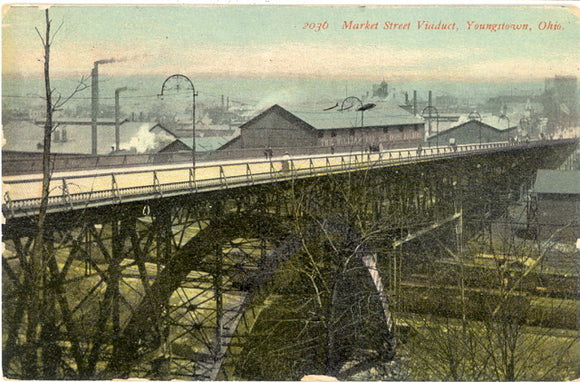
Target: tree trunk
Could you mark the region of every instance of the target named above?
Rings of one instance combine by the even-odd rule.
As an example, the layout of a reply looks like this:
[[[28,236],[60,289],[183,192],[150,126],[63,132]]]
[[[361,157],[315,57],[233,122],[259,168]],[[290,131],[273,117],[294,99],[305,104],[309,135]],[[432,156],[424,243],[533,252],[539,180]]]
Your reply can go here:
[[[45,266],[45,258],[46,252],[44,247],[45,221],[48,201],[51,171],[50,161],[51,139],[53,125],[52,118],[53,107],[51,96],[49,64],[50,64],[50,30],[51,22],[49,18],[49,10],[45,9],[46,30],[43,41],[44,51],[44,69],[46,112],[46,116],[44,128],[43,151],[43,178],[41,194],[41,201],[38,218],[36,235],[32,251],[29,272],[30,281],[29,288],[29,296],[27,304],[27,314],[28,322],[26,334],[25,359],[23,370],[26,379],[37,379],[39,375],[38,361],[39,333],[39,325],[44,316],[41,312],[43,306],[41,300]]]

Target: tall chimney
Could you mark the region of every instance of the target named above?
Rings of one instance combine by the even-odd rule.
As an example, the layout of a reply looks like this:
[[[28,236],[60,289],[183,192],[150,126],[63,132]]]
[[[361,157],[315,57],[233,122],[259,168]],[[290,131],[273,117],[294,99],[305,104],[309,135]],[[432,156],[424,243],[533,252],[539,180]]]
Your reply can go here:
[[[433,91],[429,90],[428,95],[429,120],[428,129],[428,135],[431,136],[432,132],[432,122],[431,124],[432,116],[432,108],[431,110],[432,104],[432,92]]]
[[[120,101],[119,103],[120,92],[127,90],[127,87],[123,87],[121,88],[117,88],[115,91],[115,151],[119,151],[120,149]]]
[[[116,62],[118,61],[113,58],[107,59],[95,61],[91,74],[92,81],[91,86],[91,129],[91,144],[92,142],[91,152],[93,155],[97,155],[97,124],[99,104],[98,74],[98,64],[107,64]]]
[[[98,107],[99,107],[98,100],[99,96],[98,81],[98,62],[95,62],[92,70],[91,101],[91,144],[92,142],[91,151],[91,155],[97,155],[97,129]]]
[[[417,92],[415,89],[413,92],[413,113],[416,117],[417,113]]]

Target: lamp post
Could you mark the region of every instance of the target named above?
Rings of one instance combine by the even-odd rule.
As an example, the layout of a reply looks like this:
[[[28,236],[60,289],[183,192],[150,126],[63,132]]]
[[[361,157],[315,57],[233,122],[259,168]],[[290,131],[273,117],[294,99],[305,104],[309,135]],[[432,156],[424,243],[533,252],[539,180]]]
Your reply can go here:
[[[349,96],[342,101],[340,109],[338,111],[342,112],[346,110],[351,110],[349,109],[357,110],[358,108],[352,109],[355,107],[355,103],[359,104],[359,108],[363,106],[362,102],[358,97],[354,96]],[[356,140],[356,138],[354,138],[354,130],[351,130],[351,140],[350,144],[351,148],[351,153]],[[356,115],[355,113],[355,121],[357,120]],[[361,147],[362,145],[362,136],[361,138]]]
[[[368,103],[363,105],[357,109],[355,110],[361,112],[361,127],[364,127],[364,111],[369,110],[375,107],[377,105],[373,103]]]
[[[354,108],[354,103],[358,103],[359,107],[355,108],[354,111],[360,111],[359,109],[363,108],[363,103],[358,97],[354,96],[349,96],[343,100],[341,104],[341,108],[339,110],[340,112]],[[363,122],[361,118],[361,127]]]
[[[196,151],[196,140],[195,131],[196,127],[195,116],[195,98],[197,95],[193,83],[187,76],[180,74],[175,74],[168,77],[164,82],[162,86],[161,92],[158,96],[162,97],[166,91],[174,90],[178,92],[184,88],[192,91],[192,132],[193,136],[192,145],[192,165],[195,169],[196,159],[195,155]]]

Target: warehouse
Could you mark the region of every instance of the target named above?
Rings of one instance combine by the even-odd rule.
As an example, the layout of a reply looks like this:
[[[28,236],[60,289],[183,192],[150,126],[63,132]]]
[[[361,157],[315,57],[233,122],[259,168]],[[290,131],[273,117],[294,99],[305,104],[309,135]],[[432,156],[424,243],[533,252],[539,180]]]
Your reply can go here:
[[[292,153],[315,153],[346,152],[364,150],[374,150],[401,147],[415,147],[421,143],[424,135],[424,121],[399,107],[385,102],[374,104],[368,104],[367,109],[335,107],[324,110],[288,110],[276,104],[261,113],[241,126],[239,136],[221,147],[220,150],[265,150],[272,149],[276,154],[282,150]]]
[[[534,228],[541,239],[559,240],[572,243],[580,238],[579,216],[580,210],[580,171],[538,170],[536,179],[527,216],[529,225]]]
[[[502,130],[478,120],[473,119],[428,137],[427,141],[429,145],[446,145],[452,142],[456,144],[483,143],[508,141],[511,138],[515,138],[517,134],[517,126],[510,127]]]

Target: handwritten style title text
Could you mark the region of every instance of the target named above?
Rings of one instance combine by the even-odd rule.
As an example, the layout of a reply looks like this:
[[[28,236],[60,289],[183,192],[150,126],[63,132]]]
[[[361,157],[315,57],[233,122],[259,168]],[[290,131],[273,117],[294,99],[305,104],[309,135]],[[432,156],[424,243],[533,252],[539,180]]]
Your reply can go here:
[[[498,22],[492,23],[469,20],[462,24],[455,22],[421,20],[400,22],[388,21],[383,22],[367,20],[344,20],[338,29],[343,30],[363,31],[364,30],[399,30],[403,31],[413,29],[427,31],[460,31],[458,30],[495,32],[506,31],[530,31],[534,30],[547,31],[561,31],[565,29],[560,23],[553,21],[542,21],[535,25],[531,25],[527,23],[520,23]],[[327,30],[332,27],[329,21],[325,20],[320,22],[305,22],[302,29],[317,32],[322,32]]]

